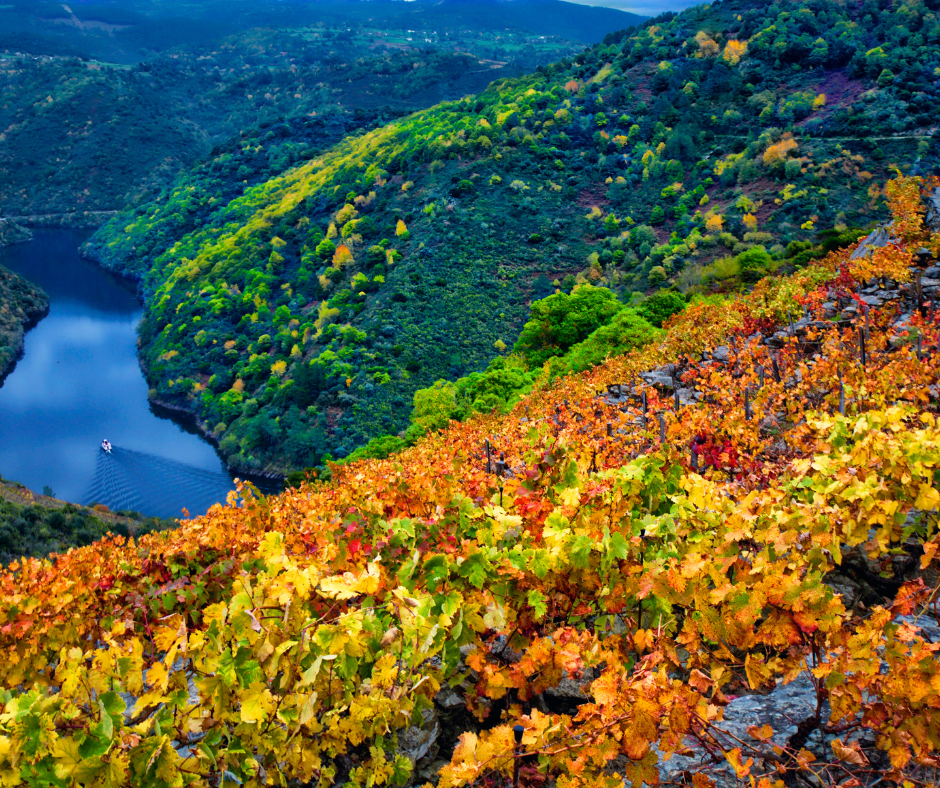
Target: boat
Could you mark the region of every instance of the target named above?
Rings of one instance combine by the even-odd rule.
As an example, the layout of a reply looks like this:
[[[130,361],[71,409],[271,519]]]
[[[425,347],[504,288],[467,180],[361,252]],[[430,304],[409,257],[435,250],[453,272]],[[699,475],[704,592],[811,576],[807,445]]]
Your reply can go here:
[[[110,442],[106,439],[104,439],[101,444],[101,447],[103,451],[109,454],[111,453],[112,449]]]

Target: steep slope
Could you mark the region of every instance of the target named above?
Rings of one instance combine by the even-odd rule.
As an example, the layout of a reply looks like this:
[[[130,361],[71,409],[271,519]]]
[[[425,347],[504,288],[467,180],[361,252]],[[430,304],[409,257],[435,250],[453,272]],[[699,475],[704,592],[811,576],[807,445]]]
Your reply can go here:
[[[666,324],[662,341],[533,392],[510,413],[453,425],[393,459],[338,468],[334,479],[260,501],[250,493],[173,532],[129,540],[117,536],[48,561],[23,560],[0,574],[0,774],[25,784],[137,786],[319,784],[462,787],[518,784],[599,788],[660,784],[780,786],[824,776],[827,783],[929,784],[940,749],[940,677],[936,617],[940,490],[940,311],[940,215],[925,224],[923,197],[939,194],[940,181],[899,180],[887,188],[894,224],[888,246],[845,249],[789,277],[765,279],[750,294],[692,307]],[[790,693],[784,714],[731,723],[732,705],[756,707],[774,690]],[[662,386],[639,382],[668,363],[694,398],[678,405]]]
[[[73,547],[91,544],[111,533],[127,536],[139,536],[159,530],[166,530],[178,525],[177,520],[145,518],[134,512],[113,514],[104,509],[78,506],[55,499],[53,495],[36,495],[21,485],[0,479],[0,564],[6,565],[26,557],[44,558],[51,553],[64,553]]]
[[[444,104],[347,140],[321,156],[217,205],[196,230],[176,236],[164,216],[177,210],[179,195],[119,216],[96,236],[89,250],[115,268],[142,274],[148,305],[140,342],[154,397],[191,408],[234,467],[276,470],[315,464],[325,451],[342,456],[369,438],[405,427],[414,390],[483,366],[521,328],[532,295],[588,280],[630,292],[673,282],[685,289],[718,285],[732,273],[752,282],[787,255],[797,255],[823,229],[864,226],[883,214],[882,188],[892,168],[927,171],[939,162],[933,105],[939,96],[940,28],[933,3],[882,8],[873,2],[841,3],[812,0],[767,5],[730,0],[654,20],[634,34],[609,36],[605,44],[522,79],[497,81],[479,96]],[[743,272],[723,259],[753,248]]]
[[[250,30],[210,43],[171,51],[125,67],[82,61],[73,57],[41,57],[0,53],[0,210],[7,215],[54,214],[116,210],[127,198],[151,197],[219,143],[262,122],[293,116],[386,109],[389,117],[482,89],[496,76],[518,74],[581,48],[578,44],[553,40],[534,47],[522,37],[507,36],[507,42],[479,41],[471,35],[461,48],[446,40],[408,42],[403,34],[394,41],[371,29],[312,30]]]

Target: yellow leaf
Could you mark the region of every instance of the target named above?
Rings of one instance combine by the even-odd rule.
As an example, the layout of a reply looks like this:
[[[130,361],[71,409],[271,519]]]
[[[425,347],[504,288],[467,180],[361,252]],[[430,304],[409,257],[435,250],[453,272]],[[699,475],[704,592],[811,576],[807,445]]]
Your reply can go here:
[[[749,758],[746,763],[742,763],[741,758],[741,751],[739,747],[725,753],[725,757],[735,770],[738,779],[742,779],[749,775],[751,766],[754,764],[753,759]]]
[[[251,684],[241,697],[241,721],[249,723],[263,721],[273,711],[275,704],[273,697],[264,682],[257,681]]]
[[[858,742],[851,742],[847,745],[837,738],[831,741],[831,746],[836,756],[841,760],[860,766],[865,766],[869,765],[869,761],[862,752]]]
[[[357,576],[351,572],[347,572],[340,576],[335,576],[322,579],[318,587],[318,591],[322,596],[341,600],[349,599],[361,594],[368,595],[374,594],[378,590],[380,583],[380,573],[378,565],[373,562],[368,565],[366,571]]]
[[[924,511],[929,511],[935,509],[940,501],[940,492],[928,484],[921,484],[916,502],[915,507]]]

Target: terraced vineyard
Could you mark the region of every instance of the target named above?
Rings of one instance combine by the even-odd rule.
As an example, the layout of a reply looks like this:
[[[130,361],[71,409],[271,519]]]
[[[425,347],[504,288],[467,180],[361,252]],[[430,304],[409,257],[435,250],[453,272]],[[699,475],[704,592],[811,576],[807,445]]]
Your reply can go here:
[[[408,784],[428,778],[439,786],[502,785],[518,773],[521,785],[593,786],[654,785],[673,757],[685,759],[680,779],[700,788],[746,779],[764,788],[816,779],[827,785],[934,784],[940,739],[939,644],[923,636],[936,618],[940,443],[939,218],[928,206],[940,193],[939,179],[903,179],[885,190],[895,223],[886,231],[786,277],[762,279],[749,294],[691,306],[667,321],[663,338],[577,375],[541,381],[511,412],[454,423],[390,458],[333,467],[333,478],[263,500],[250,492],[171,533],[105,540],[51,561],[22,560],[0,578],[0,679],[5,687],[0,774],[13,782],[123,785]],[[736,735],[721,717],[735,696],[760,694],[799,678],[813,697],[790,734],[767,723]],[[461,710],[443,731],[436,721],[445,708]]]

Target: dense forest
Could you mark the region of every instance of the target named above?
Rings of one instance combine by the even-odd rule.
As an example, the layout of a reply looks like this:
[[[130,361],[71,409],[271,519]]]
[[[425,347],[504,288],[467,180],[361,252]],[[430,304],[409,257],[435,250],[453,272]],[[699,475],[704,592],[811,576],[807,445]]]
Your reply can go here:
[[[48,296],[39,288],[0,265],[0,386],[22,351],[24,334],[29,325],[46,314],[49,306]]]
[[[259,123],[293,117],[384,110],[387,118],[480,90],[497,77],[518,75],[583,49],[583,44],[642,19],[616,10],[589,8],[553,0],[524,0],[507,12],[490,2],[457,2],[443,14],[433,3],[357,2],[279,4],[157,3],[65,5],[19,0],[0,9],[0,216],[34,217],[67,215],[69,223],[98,224],[97,214],[153,195],[219,144]]]
[[[936,2],[897,3],[801,1],[764,5],[727,0],[674,15],[667,14],[524,78],[497,81],[478,95],[436,106],[344,140],[303,163],[283,163],[284,173],[254,184],[248,157],[286,149],[296,126],[281,123],[246,135],[152,201],[122,212],[95,236],[85,251],[109,267],[141,277],[148,306],[139,337],[153,399],[191,409],[233,467],[274,472],[316,465],[327,456],[344,457],[370,439],[406,429],[417,389],[479,371],[514,344],[534,300],[588,282],[611,289],[625,305],[666,286],[687,296],[747,287],[769,271],[786,271],[855,238],[886,213],[882,187],[893,171],[930,172],[940,156],[936,123],[940,30]]]
[[[19,559],[0,574],[0,777],[9,784],[72,787],[436,786],[440,788],[639,788],[661,784],[699,788],[896,785],[934,788],[940,751],[940,611],[937,603],[940,493],[940,178],[897,178],[883,185],[893,224],[788,274],[762,277],[745,292],[709,295],[668,318],[669,299],[631,315],[587,284],[537,308],[519,338],[518,353],[549,364],[595,320],[664,320],[654,339],[576,374],[552,378],[547,368],[512,409],[451,422],[391,458],[333,466],[333,477],[266,499],[243,487],[240,498],[170,532],[128,539],[118,534],[47,560]]]
[[[154,194],[214,146],[267,119],[345,113],[353,120],[356,109],[386,109],[387,117],[481,89],[499,74],[517,74],[578,48],[566,42],[542,47],[540,51],[509,53],[497,50],[498,61],[431,43],[413,44],[389,42],[375,32],[253,30],[231,36],[206,49],[176,50],[125,67],[109,66],[72,57],[43,58],[24,55],[0,56],[0,207],[9,217],[113,210],[132,200]]]
[[[29,229],[12,221],[0,218],[0,249],[4,246],[25,241],[30,240],[31,236]]]

